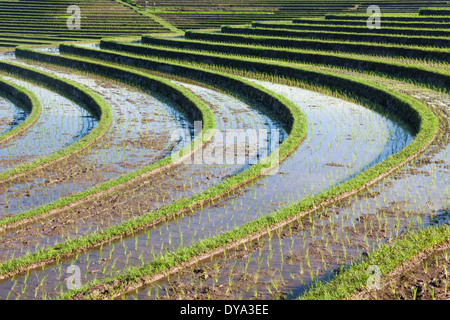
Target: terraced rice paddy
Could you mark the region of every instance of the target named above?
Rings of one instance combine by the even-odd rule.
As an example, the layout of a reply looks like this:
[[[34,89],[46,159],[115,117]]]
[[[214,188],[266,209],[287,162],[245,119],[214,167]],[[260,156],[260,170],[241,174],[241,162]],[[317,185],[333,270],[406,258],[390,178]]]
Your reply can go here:
[[[25,111],[19,108],[9,101],[5,99],[1,98],[0,103],[1,103],[0,116],[0,135],[10,130],[22,122],[26,118],[27,114]]]
[[[251,6],[254,14],[215,30],[178,30],[217,27],[222,18],[207,26],[180,18],[192,14],[212,16],[206,4],[167,1],[145,11],[139,6],[103,0],[89,2],[86,16],[93,29],[83,29],[83,42],[21,46],[0,55],[0,299],[378,299],[447,298],[446,255],[450,233],[448,224],[450,161],[449,151],[450,73],[449,16],[441,9],[417,10],[430,5],[425,1],[409,1],[410,13],[397,14],[404,5],[391,3],[382,29],[367,29],[364,3],[325,1],[315,4],[314,15],[298,17],[313,7],[306,1],[272,3],[255,1],[245,6],[232,2],[223,4],[216,16],[244,17]],[[23,10],[8,11],[13,15],[30,17],[64,9],[65,1],[28,1]],[[103,11],[123,17],[123,34],[105,17],[96,17]],[[78,36],[49,22],[56,41]],[[378,267],[381,286],[373,290],[368,266]],[[156,27],[144,27],[145,18],[175,33],[155,34]],[[436,263],[432,271],[437,280],[428,281],[421,266]],[[177,23],[171,21],[170,10],[178,14]],[[72,283],[75,268],[81,274]],[[12,2],[6,1],[0,7],[8,9]]]
[[[70,1],[27,1],[0,1],[0,47],[14,47],[21,44],[36,45],[49,44],[64,41],[90,39],[99,39],[106,36],[117,36],[124,35],[129,36],[149,33],[168,32],[167,28],[150,17],[141,15],[132,9],[112,0],[86,0],[74,2]],[[75,11],[68,11],[69,6],[77,5],[80,10],[80,28],[69,29],[66,25],[74,23],[69,19]]]
[[[55,152],[74,143],[84,136],[96,125],[96,121],[89,112],[65,98],[33,84],[29,84],[24,81],[5,76],[3,79],[21,86],[33,92],[39,100],[41,104],[45,106],[38,122],[20,136],[3,144],[0,149],[1,161],[1,171],[5,171],[24,164]]]

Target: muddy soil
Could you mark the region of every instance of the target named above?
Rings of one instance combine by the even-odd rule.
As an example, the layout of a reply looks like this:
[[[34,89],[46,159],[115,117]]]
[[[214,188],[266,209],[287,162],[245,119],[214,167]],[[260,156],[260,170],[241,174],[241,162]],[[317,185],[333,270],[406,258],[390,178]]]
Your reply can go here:
[[[12,129],[19,124],[25,120],[28,115],[28,113],[21,109],[17,107],[10,101],[0,96],[0,135]]]
[[[447,250],[438,250],[428,259],[419,263],[409,262],[402,266],[403,272],[394,276],[396,277],[388,276],[380,290],[371,290],[364,295],[363,299],[374,300],[450,300],[450,264],[449,260],[450,256],[450,252],[447,247]]]

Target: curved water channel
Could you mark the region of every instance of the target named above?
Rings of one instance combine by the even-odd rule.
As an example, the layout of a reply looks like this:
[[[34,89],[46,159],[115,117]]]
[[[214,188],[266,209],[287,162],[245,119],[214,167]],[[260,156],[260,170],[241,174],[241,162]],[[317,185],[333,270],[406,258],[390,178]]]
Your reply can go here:
[[[51,91],[25,81],[8,76],[2,76],[3,79],[7,81],[25,88],[34,93],[42,106],[42,112],[36,123],[24,132],[10,140],[0,145],[0,172],[3,172],[23,164],[28,163],[41,157],[47,156],[72,144],[80,139],[85,135],[96,125],[97,121],[92,117],[88,111],[71,101]],[[3,205],[2,213],[6,212]]]
[[[0,135],[1,135],[11,130],[18,125],[24,121],[27,117],[29,113],[23,109],[20,108],[10,101],[0,96]]]
[[[29,276],[17,276],[13,279],[0,283],[0,296],[4,298],[9,295],[16,298],[43,298],[52,296],[57,292],[67,290],[65,280],[68,276],[66,270],[68,266],[74,264],[80,267],[84,282],[96,278],[102,278],[120,272],[123,268],[137,265],[152,260],[154,256],[166,251],[175,249],[180,245],[188,245],[200,239],[222,233],[234,227],[267,214],[293,201],[297,201],[310,194],[316,194],[351,177],[371,165],[384,159],[391,154],[396,153],[413,139],[407,126],[389,119],[366,108],[335,98],[302,89],[252,80],[266,87],[285,96],[296,104],[306,116],[308,121],[308,133],[306,139],[292,155],[282,163],[277,174],[266,176],[246,187],[236,194],[202,210],[197,210],[192,214],[167,222],[138,235],[105,246],[100,250],[90,251],[75,258],[41,270],[31,271]]]

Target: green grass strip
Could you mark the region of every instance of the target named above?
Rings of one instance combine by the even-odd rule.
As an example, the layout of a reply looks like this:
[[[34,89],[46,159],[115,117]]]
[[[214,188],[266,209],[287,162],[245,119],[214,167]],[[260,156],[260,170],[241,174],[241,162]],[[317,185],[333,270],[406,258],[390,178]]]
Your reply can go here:
[[[263,227],[286,219],[295,215],[300,212],[335,198],[351,190],[365,187],[366,183],[387,172],[393,167],[400,164],[429,144],[437,132],[438,121],[434,114],[418,101],[403,95],[389,92],[386,88],[357,78],[338,76],[330,72],[324,72],[308,70],[297,68],[295,72],[300,73],[314,83],[321,83],[325,86],[344,92],[350,97],[355,97],[350,93],[355,91],[357,96],[362,96],[365,102],[370,102],[392,110],[402,116],[415,127],[417,134],[413,142],[396,154],[389,157],[353,178],[338,186],[333,187],[318,195],[308,197],[299,202],[292,204],[251,223],[214,238],[218,240],[214,243],[220,247],[220,241],[230,241],[251,233]],[[81,251],[83,246],[88,247],[94,244],[108,243],[114,236],[117,240],[121,236],[133,234],[133,228],[137,227],[142,229],[146,222],[151,221],[159,217],[176,212],[182,208],[189,208],[198,201],[211,198],[220,193],[220,188],[228,188],[233,185],[233,180],[241,178],[247,171],[226,180],[222,183],[190,198],[181,199],[161,209],[127,221],[122,224],[103,230],[82,238],[72,239],[51,248],[46,248],[18,259],[0,265],[0,269],[3,274],[41,259],[51,258],[56,261],[55,256],[60,258],[67,257],[67,253]],[[281,149],[289,139],[295,135],[302,136],[301,131],[297,134],[293,129],[289,136],[280,147],[280,155],[284,153]],[[230,237],[230,232],[237,232],[236,236]],[[171,64],[172,69],[179,65]],[[112,60],[105,54],[105,59]],[[256,169],[257,165],[248,170]],[[91,51],[90,56],[95,56]],[[186,256],[185,250],[182,256]]]
[[[12,102],[19,108],[24,109],[29,113],[26,119],[18,125],[10,130],[0,135],[0,144],[5,142],[18,135],[22,133],[33,125],[37,121],[40,116],[42,111],[42,107],[39,101],[34,94],[30,91],[22,87],[16,85],[12,83],[0,79],[0,94],[4,97],[8,99]]]
[[[271,12],[267,12],[249,11],[170,11],[158,10],[153,13],[160,14],[204,14],[225,15],[272,15],[275,13]]]
[[[437,7],[435,8],[429,7],[427,8],[423,8],[419,9],[419,16],[446,16],[450,17],[450,9],[448,8],[441,8]]]
[[[162,18],[157,16],[156,14],[153,14],[143,8],[139,6],[133,5],[124,1],[118,0],[114,0],[117,2],[133,10],[143,16],[149,17],[150,18],[164,28],[168,29],[169,31],[174,33],[178,33],[182,32],[182,31]]]
[[[405,14],[382,14],[383,21],[387,21],[418,22],[450,22],[450,16],[420,16],[416,13],[407,13]],[[364,13],[359,14],[326,14],[325,17],[326,20],[362,20],[366,21],[372,15]]]
[[[107,132],[112,122],[112,116],[110,107],[106,102],[91,91],[80,85],[74,82],[58,78],[47,73],[30,68],[11,63],[0,61],[0,70],[12,74],[28,81],[32,81],[48,88],[75,102],[89,111],[99,120],[97,126],[91,130],[88,134],[75,143],[48,156],[42,157],[31,162],[17,167],[0,174],[0,181],[11,179],[42,166],[58,161],[87,147],[100,137]]]
[[[360,33],[381,34],[402,35],[425,36],[447,37],[450,35],[450,31],[445,29],[438,29],[437,27],[431,28],[403,28],[397,27],[395,28],[382,26],[380,29],[368,29],[367,26],[356,26],[334,25],[329,25],[313,24],[297,22],[295,24],[291,23],[283,23],[261,22],[253,22],[251,27],[256,28],[281,29],[288,30],[304,30],[319,31],[342,32]]]
[[[270,28],[258,29],[245,27],[223,26],[221,29],[222,33],[256,35],[261,35],[271,37],[280,37],[294,39],[303,38],[327,40],[347,40],[355,42],[369,42],[406,45],[433,46],[433,47],[446,48],[450,47],[450,39],[446,37],[415,36],[407,35],[388,35],[372,34],[369,32],[364,33],[354,32],[342,32],[320,31],[306,30],[308,31],[300,31],[285,29],[268,29]]]
[[[410,231],[401,238],[388,245],[382,246],[371,252],[366,260],[353,262],[350,266],[328,281],[322,281],[316,282],[314,286],[299,296],[298,299],[305,300],[331,300],[346,299],[352,294],[356,293],[357,289],[363,289],[367,287],[367,281],[370,275],[367,272],[368,267],[372,265],[376,265],[380,268],[381,276],[385,276],[391,273],[398,267],[420,253],[434,248],[450,239],[450,226],[445,224],[439,226],[432,226],[425,228],[420,228],[417,232]]]
[[[428,67],[396,62],[390,62],[364,58],[339,56],[328,53],[281,49],[255,48],[250,46],[228,45],[217,45],[191,41],[186,44],[184,40],[162,39],[158,37],[144,36],[143,40],[144,44],[164,44],[176,46],[180,48],[135,45],[108,40],[101,40],[101,49],[120,51],[150,56],[192,61],[227,66],[239,66],[244,58],[248,61],[259,62],[265,61],[259,58],[278,59],[299,62],[315,65],[323,65],[368,72],[383,75],[402,80],[420,84],[445,91],[450,91],[450,72],[442,71]],[[192,48],[215,50],[213,52],[193,52],[188,50]],[[235,56],[228,55],[235,54]]]
[[[377,44],[365,42],[356,42],[333,40],[303,39],[292,39],[280,37],[272,37],[248,35],[213,33],[197,31],[186,31],[185,38],[191,40],[218,42],[236,43],[250,45],[256,45],[270,48],[271,47],[291,48],[354,53],[371,54],[383,56],[402,57],[412,58],[424,60],[428,59],[439,61],[450,62],[450,50],[441,48],[437,48],[388,44]]]

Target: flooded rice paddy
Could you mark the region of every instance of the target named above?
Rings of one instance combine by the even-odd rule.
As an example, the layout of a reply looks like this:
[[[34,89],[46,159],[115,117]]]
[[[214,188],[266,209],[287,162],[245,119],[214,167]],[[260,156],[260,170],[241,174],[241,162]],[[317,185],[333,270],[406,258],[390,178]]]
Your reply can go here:
[[[197,210],[190,214],[161,224],[133,237],[123,239],[105,246],[100,250],[95,250],[82,254],[70,261],[65,261],[42,270],[31,271],[28,276],[18,276],[0,283],[0,296],[8,296],[22,298],[42,298],[67,289],[64,280],[68,276],[65,272],[68,266],[74,264],[80,267],[83,275],[83,282],[96,278],[100,279],[115,274],[124,268],[138,265],[150,261],[159,254],[176,249],[181,245],[185,246],[204,238],[219,234],[274,211],[293,201],[297,201],[311,194],[316,194],[353,176],[362,170],[396,152],[408,144],[413,138],[407,126],[358,105],[302,89],[257,81],[262,85],[285,96],[296,104],[306,115],[308,122],[308,134],[306,139],[292,155],[282,163],[277,174],[262,178],[233,195],[201,210]],[[13,254],[22,254],[13,249]]]
[[[31,127],[13,139],[6,142],[0,145],[0,172],[9,170],[17,166],[25,164],[42,157],[50,155],[74,143],[90,132],[91,129],[96,125],[97,121],[87,110],[60,95],[31,83],[8,76],[2,76],[3,79],[29,90],[36,96],[42,106],[42,112],[36,123]]]
[[[10,101],[0,96],[0,135],[1,135],[11,130],[17,126],[25,120],[28,116],[28,112],[16,105]]]
[[[318,280],[326,280],[353,261],[363,259],[366,254],[384,243],[388,243],[406,231],[442,222],[448,219],[449,197],[449,190],[440,186],[449,186],[450,160],[449,135],[444,133],[426,153],[391,176],[378,183],[364,192],[307,217],[298,219],[296,223],[256,242],[251,243],[216,257],[207,262],[201,263],[163,281],[142,289],[138,293],[125,297],[129,299],[276,299],[295,298]],[[421,97],[431,107],[442,111],[443,132],[448,132],[448,123],[450,112],[448,96],[437,94],[429,91]]]
[[[92,230],[98,230],[121,222],[125,220],[168,204],[175,199],[197,193],[219,182],[224,178],[249,167],[248,161],[244,163],[230,164],[204,164],[180,165],[167,173],[137,182],[130,188],[103,198],[100,206],[94,209],[98,203],[92,202],[76,207],[65,215],[50,219],[44,223],[40,222],[35,225],[37,229],[31,230],[30,226],[5,234],[0,241],[4,255],[4,261],[13,255],[17,257],[23,252],[36,250],[43,246],[53,244],[69,237],[85,234]],[[193,85],[177,83],[193,92],[211,108],[215,116],[217,129],[224,134],[227,129],[234,128],[261,130],[269,131],[275,128],[281,128],[277,143],[283,142],[287,133],[280,127],[281,125],[259,111],[250,107],[236,98],[208,89]],[[147,137],[153,140],[171,141],[171,137],[155,137]],[[182,128],[191,131],[192,124],[184,121]],[[67,181],[61,181],[70,191],[73,185],[66,185]],[[48,185],[44,185],[45,191],[48,192]],[[183,146],[190,141],[182,141]],[[136,156],[132,149],[130,154]],[[270,137],[266,138],[271,145]],[[172,128],[174,132],[178,128]],[[231,153],[235,150],[227,150]],[[51,196],[55,197],[54,191]]]

